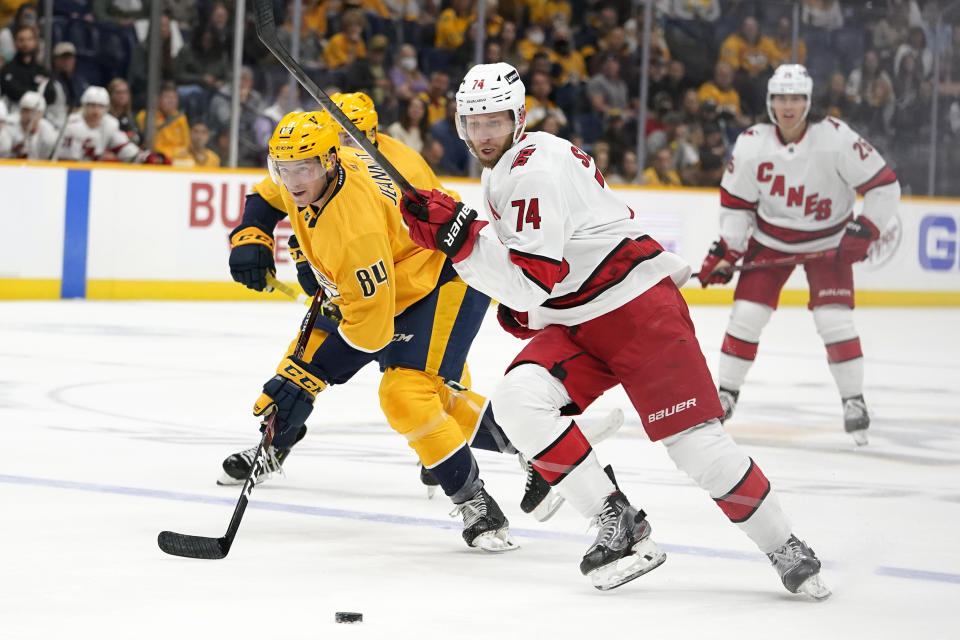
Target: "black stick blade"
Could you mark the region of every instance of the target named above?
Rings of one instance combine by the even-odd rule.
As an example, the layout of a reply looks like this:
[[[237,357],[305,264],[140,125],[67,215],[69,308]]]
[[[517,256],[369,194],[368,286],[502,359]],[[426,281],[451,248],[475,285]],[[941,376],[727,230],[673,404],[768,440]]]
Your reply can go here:
[[[161,550],[168,554],[189,558],[204,559],[223,559],[229,551],[230,544],[223,538],[215,538],[187,535],[163,530],[158,536],[158,544]]]

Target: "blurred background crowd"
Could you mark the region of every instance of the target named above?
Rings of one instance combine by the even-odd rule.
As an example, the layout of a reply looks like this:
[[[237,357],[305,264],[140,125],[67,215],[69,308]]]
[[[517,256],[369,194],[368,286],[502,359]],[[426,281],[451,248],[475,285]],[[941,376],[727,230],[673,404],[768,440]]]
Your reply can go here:
[[[454,128],[454,94],[464,71],[476,62],[507,62],[520,69],[527,91],[527,128],[563,135],[590,153],[611,184],[716,186],[737,134],[766,116],[766,80],[779,63],[795,61],[806,64],[814,80],[814,111],[842,118],[882,152],[899,176],[905,194],[960,195],[960,1],[938,0],[654,0],[649,11],[642,0],[486,0],[484,6],[470,0],[273,0],[281,37],[316,83],[330,93],[364,91],[376,101],[380,130],[418,150],[439,175],[477,175],[477,169]],[[168,163],[188,166],[265,166],[266,142],[283,113],[316,107],[257,39],[249,7],[239,28],[234,24],[235,0],[2,0],[0,10],[0,157],[47,158],[27,141],[42,127],[54,137],[91,85],[108,89],[108,110],[130,141]],[[161,2],[155,100],[148,106],[148,67],[152,2]],[[241,65],[232,63],[236,35],[242,35]],[[239,95],[238,123],[231,129],[233,91]],[[145,137],[147,113],[156,117],[149,138]],[[115,160],[108,151],[92,160]]]

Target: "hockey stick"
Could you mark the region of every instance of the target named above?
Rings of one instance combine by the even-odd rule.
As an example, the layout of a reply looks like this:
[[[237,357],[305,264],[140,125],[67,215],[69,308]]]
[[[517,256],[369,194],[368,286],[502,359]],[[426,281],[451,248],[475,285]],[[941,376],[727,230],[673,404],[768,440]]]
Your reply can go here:
[[[162,531],[158,536],[158,544],[161,550],[168,554],[190,558],[205,559],[222,559],[228,554],[238,530],[252,491],[265,466],[265,455],[273,440],[276,417],[275,410],[267,420],[262,429],[263,434],[254,457],[254,462],[243,486],[241,494],[236,505],[225,535],[219,538],[196,536],[168,531]],[[309,310],[303,321],[293,355],[298,358],[303,356],[312,329],[319,314],[324,291],[320,289],[314,297]]]
[[[832,259],[836,256],[836,249],[796,254],[765,260],[761,260],[742,264],[732,265],[724,268],[723,271],[733,272],[744,271],[748,271],[765,268],[789,266],[794,266],[817,260]],[[691,281],[695,279],[699,280],[699,274],[695,272],[690,277]]]
[[[309,304],[311,300],[309,296],[301,293],[297,293],[293,288],[278,280],[276,278],[272,273],[268,272],[266,275],[266,281],[268,285],[282,293],[293,300],[301,304]]]
[[[423,201],[416,190],[367,137],[363,134],[322,89],[316,85],[299,64],[283,46],[277,35],[272,0],[252,0],[256,17],[255,27],[259,38],[264,45],[298,81],[306,90],[360,146],[364,151],[370,155],[398,186],[402,192]]]

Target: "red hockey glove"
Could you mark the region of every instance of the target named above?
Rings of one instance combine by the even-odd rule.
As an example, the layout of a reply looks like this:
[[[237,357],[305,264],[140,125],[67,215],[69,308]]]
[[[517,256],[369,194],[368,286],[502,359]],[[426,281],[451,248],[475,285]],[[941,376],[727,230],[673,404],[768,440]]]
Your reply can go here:
[[[145,164],[170,164],[170,161],[161,153],[148,150],[141,150],[134,159],[134,162]]]
[[[742,252],[730,250],[722,238],[714,242],[703,262],[697,277],[701,281],[702,288],[706,288],[709,284],[727,283],[732,279],[733,273],[728,267],[736,263],[743,256]],[[728,263],[718,269],[718,265],[722,262]]]
[[[845,232],[840,241],[837,252],[836,261],[844,263],[852,263],[861,261],[867,258],[869,245],[880,236],[880,232],[874,223],[864,216],[860,216],[847,224]]]
[[[528,313],[516,311],[501,303],[497,307],[497,318],[499,323],[504,330],[515,337],[525,340],[533,337],[539,331],[528,328]]]
[[[454,262],[459,262],[468,256],[472,250],[479,232],[488,223],[477,220],[477,212],[437,189],[431,191],[417,190],[424,202],[418,200],[411,194],[404,194],[399,208],[408,227],[411,239],[422,248],[442,251]]]

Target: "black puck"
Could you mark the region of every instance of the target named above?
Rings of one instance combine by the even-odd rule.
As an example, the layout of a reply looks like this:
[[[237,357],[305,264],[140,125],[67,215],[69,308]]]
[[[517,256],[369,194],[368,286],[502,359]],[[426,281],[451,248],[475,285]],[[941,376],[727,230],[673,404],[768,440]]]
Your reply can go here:
[[[353,623],[362,622],[363,618],[363,614],[358,612],[335,612],[335,619],[337,623]]]

